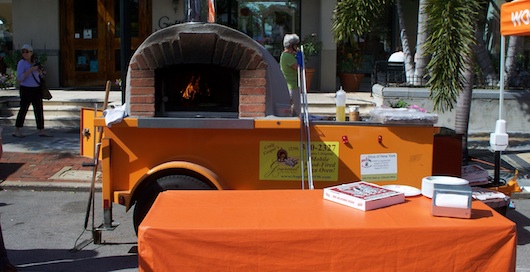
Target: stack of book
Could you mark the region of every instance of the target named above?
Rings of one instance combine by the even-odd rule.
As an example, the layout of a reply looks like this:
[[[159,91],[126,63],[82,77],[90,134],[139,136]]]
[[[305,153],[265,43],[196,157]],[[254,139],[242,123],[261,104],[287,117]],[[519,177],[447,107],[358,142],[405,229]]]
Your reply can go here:
[[[480,166],[475,164],[472,164],[468,165],[462,166],[462,178],[469,181],[469,185],[471,186],[475,186],[489,184],[490,182],[490,176],[487,170],[486,170]]]
[[[497,191],[485,188],[476,187],[472,187],[472,195],[473,199],[476,199],[482,201],[493,199],[504,199],[507,197],[504,193]]]
[[[388,189],[375,184],[362,181],[324,188],[323,191],[323,195],[324,199],[328,200],[351,207],[361,210],[366,211],[384,207],[404,202],[405,198],[404,193]]]

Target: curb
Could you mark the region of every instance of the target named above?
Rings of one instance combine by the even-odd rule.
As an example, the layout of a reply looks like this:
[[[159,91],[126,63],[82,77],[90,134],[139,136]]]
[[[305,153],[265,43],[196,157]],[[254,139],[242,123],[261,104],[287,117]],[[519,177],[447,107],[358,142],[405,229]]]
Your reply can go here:
[[[82,192],[90,192],[91,183],[89,182],[84,183],[80,182],[49,182],[27,181],[22,182],[20,181],[4,181],[0,183],[0,189],[6,190],[24,190],[47,191],[59,191]],[[101,183],[96,183],[95,188],[96,192],[101,192]]]
[[[520,192],[512,193],[510,197],[512,199],[530,199],[530,192],[524,191],[522,192]]]

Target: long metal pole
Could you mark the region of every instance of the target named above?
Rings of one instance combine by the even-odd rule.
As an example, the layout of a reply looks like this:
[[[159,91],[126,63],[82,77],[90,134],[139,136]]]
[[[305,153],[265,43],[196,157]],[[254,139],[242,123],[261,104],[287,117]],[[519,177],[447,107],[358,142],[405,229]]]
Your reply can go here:
[[[300,121],[300,156],[301,178],[301,189],[305,189],[305,165],[306,157],[304,148],[305,144],[305,139],[304,141],[305,135],[305,124],[304,120],[302,107],[299,109],[295,109],[300,111],[299,115]],[[298,85],[300,89],[295,91],[301,92],[302,84],[302,73],[301,66],[304,64],[299,63],[297,71],[298,73]],[[296,94],[291,94],[291,101],[294,101],[292,97]],[[303,97],[301,97],[301,105],[303,105]],[[292,106],[296,106],[296,103],[292,103],[295,104]]]
[[[310,127],[309,120],[308,105],[307,90],[306,85],[305,66],[304,59],[303,46],[301,46],[301,60],[302,66],[299,65],[300,77],[300,85],[302,93],[301,94],[301,98],[302,117],[304,122],[305,134],[306,140],[305,138],[306,145],[305,150],[306,148],[306,155],[308,178],[308,186],[310,190],[314,189],[313,179],[312,174],[311,146]]]
[[[97,175],[97,170],[99,161],[99,157],[101,142],[103,134],[102,130],[94,135],[98,137],[97,142],[95,147],[94,160],[92,178],[90,189],[90,193],[89,197],[84,225],[84,228],[87,229],[90,212],[92,209],[92,232],[95,228],[94,221],[94,202],[95,186]],[[106,83],[105,92],[105,97],[104,101],[103,110],[106,110],[108,104],[111,82],[109,79]],[[97,106],[94,113],[97,114]]]
[[[502,111],[504,96],[504,90],[505,78],[504,80],[505,74],[505,36],[501,35],[501,43],[500,47],[501,52],[500,67],[500,84],[499,105],[499,120],[502,119]]]
[[[499,111],[498,116],[499,114],[498,120],[502,120],[502,113],[504,96],[505,74],[505,36],[501,34],[501,41],[500,48],[501,52],[500,67],[500,79],[499,88],[500,86],[499,93]],[[501,151],[496,150],[494,153],[494,178],[493,182],[495,186],[500,186],[500,175],[501,155]]]

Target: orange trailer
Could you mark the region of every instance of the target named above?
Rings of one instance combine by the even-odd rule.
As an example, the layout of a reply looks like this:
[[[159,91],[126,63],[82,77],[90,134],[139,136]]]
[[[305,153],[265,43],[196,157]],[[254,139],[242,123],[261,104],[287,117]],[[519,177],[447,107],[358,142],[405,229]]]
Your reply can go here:
[[[112,223],[111,213],[112,203],[124,205],[127,210],[134,205],[134,224],[136,229],[160,191],[171,190],[200,189],[227,190],[290,189],[308,189],[307,176],[302,179],[302,169],[305,144],[300,144],[300,120],[296,118],[257,118],[253,119],[191,118],[125,118],[121,123],[106,127],[104,117],[98,117],[92,120],[93,110],[83,109],[84,122],[103,129],[104,134],[101,145],[102,195],[107,226]],[[434,127],[429,125],[385,125],[378,123],[358,122],[313,121],[310,125],[312,173],[315,188],[321,188],[337,184],[362,180],[382,184],[403,184],[420,188],[422,177],[432,175]],[[82,155],[93,156],[92,137],[82,137]],[[98,129],[81,126],[87,131]]]
[[[291,117],[291,102],[296,105],[296,94],[291,97],[277,60],[261,45],[245,34],[225,26],[205,23],[183,23],[159,30],[148,37],[134,53],[128,66],[123,111],[129,116],[109,127],[101,112],[95,113],[95,109],[82,109],[82,155],[94,156],[94,148],[90,147],[99,137],[95,131],[103,130],[100,156],[102,175],[102,191],[104,215],[104,228],[112,228],[112,203],[123,205],[128,209],[134,206],[134,226],[138,227],[160,191],[195,189],[229,190],[285,189],[318,188],[361,180],[383,184],[397,183],[420,187],[421,179],[432,174],[434,136],[436,129],[430,124],[395,125],[364,121],[338,122],[327,120],[301,122],[299,117]],[[301,176],[311,168],[313,176]]]

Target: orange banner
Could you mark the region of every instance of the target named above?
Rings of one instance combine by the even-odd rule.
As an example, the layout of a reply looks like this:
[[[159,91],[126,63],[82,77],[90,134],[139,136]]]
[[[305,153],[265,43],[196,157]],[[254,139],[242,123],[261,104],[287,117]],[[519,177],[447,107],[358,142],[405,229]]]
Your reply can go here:
[[[505,36],[512,35],[530,35],[530,0],[519,0],[503,4],[501,7],[501,34]]]

